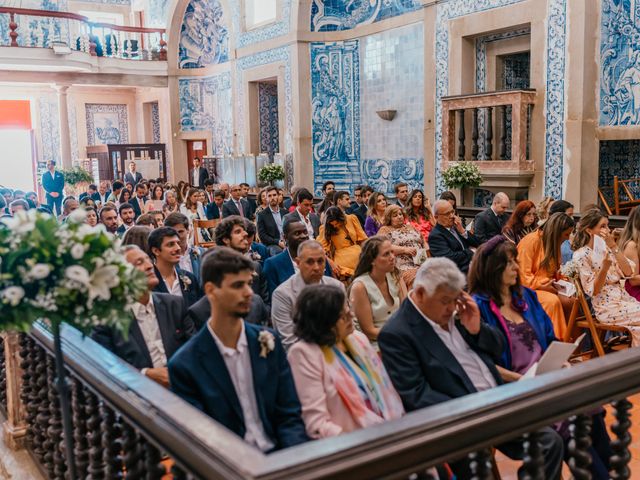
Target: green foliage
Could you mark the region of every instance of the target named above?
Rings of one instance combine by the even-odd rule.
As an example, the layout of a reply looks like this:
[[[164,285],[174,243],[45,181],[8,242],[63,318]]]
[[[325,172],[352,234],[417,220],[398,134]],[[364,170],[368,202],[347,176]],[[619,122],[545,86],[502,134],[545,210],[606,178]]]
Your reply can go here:
[[[478,166],[472,162],[457,162],[452,164],[449,168],[442,173],[445,185],[450,189],[454,188],[473,187],[477,187],[481,185],[482,181],[482,177]]]
[[[272,184],[276,181],[280,180],[284,180],[285,176],[285,172],[282,166],[275,164],[267,164],[260,169],[257,176],[259,181]]]
[[[20,212],[15,217],[2,219],[0,226],[0,330],[28,330],[34,321],[46,318],[51,324],[65,322],[88,334],[97,325],[108,325],[127,333],[131,317],[131,307],[147,286],[145,276],[126,261],[121,253],[119,241],[100,227],[92,227],[84,223],[85,211],[78,210],[70,215],[65,223],[61,224],[52,216],[32,210]]]
[[[68,185],[74,186],[80,183],[92,183],[94,180],[92,174],[83,169],[79,167],[74,167],[70,169],[66,169],[62,170],[65,179],[65,183]]]

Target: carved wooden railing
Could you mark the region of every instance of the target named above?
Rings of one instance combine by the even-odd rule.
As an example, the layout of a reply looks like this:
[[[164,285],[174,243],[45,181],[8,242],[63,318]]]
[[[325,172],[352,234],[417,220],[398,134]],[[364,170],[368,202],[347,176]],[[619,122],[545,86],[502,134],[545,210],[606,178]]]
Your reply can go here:
[[[530,129],[531,111],[536,100],[536,90],[510,90],[476,94],[442,97],[442,146],[444,166],[451,162],[460,161],[478,161],[481,171],[502,170],[533,171],[534,166],[529,157]]]
[[[239,438],[165,389],[154,383],[92,341],[71,328],[62,328],[62,343],[71,389],[76,467],[80,478],[161,479],[171,464],[174,478],[231,479],[331,478],[340,479],[405,478],[430,466],[469,455],[474,458],[475,479],[491,478],[489,447],[524,434],[529,435],[525,465],[531,478],[542,478],[542,460],[536,441],[536,430],[553,422],[571,417],[573,441],[569,445],[570,467],[575,478],[588,478],[589,416],[583,414],[596,406],[612,402],[615,419],[611,478],[629,479],[630,404],[625,397],[640,391],[640,349],[631,349],[584,362],[571,368],[450,401],[409,414],[400,419],[340,436],[301,445],[267,455],[247,445]],[[26,406],[24,417],[28,426],[26,444],[48,478],[63,479],[67,468],[62,441],[60,401],[54,385],[53,342],[51,333],[37,325],[30,334],[5,335],[5,358],[20,356],[22,361],[18,370],[7,368],[6,374],[19,380],[20,401]]]
[[[91,22],[87,17],[69,12],[65,12],[4,7],[0,7],[0,15],[8,17],[9,34],[7,38],[0,38],[0,46],[51,48],[57,44],[65,44],[72,50],[89,54],[93,56],[100,56],[136,60],[167,60],[165,29],[133,27]]]

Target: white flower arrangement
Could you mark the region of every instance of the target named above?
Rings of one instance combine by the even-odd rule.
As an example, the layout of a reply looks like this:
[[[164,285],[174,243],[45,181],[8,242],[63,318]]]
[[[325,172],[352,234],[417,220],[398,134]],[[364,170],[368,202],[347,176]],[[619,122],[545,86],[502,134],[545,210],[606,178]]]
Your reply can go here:
[[[266,330],[261,330],[258,336],[258,340],[261,346],[260,357],[264,358],[268,357],[266,356],[275,349],[275,339],[272,333]]]
[[[34,210],[19,212],[12,218],[3,218],[0,223],[0,330],[14,329],[27,330],[35,320],[47,318],[50,323],[65,322],[88,334],[96,325],[113,326],[123,331],[127,330],[131,317],[129,313],[135,301],[146,287],[146,277],[126,261],[120,252],[119,243],[102,228],[90,226],[84,223],[85,211],[73,212],[62,225],[54,217]]]
[[[263,166],[258,172],[258,180],[271,184],[278,180],[284,180],[285,176],[285,172],[282,166],[274,163]]]
[[[473,162],[467,162],[463,161],[454,163],[442,173],[443,180],[447,188],[479,187],[482,183],[482,177],[478,166]]]
[[[577,263],[573,260],[569,260],[568,262],[561,266],[560,270],[560,274],[564,277],[572,280],[579,277],[579,272]]]

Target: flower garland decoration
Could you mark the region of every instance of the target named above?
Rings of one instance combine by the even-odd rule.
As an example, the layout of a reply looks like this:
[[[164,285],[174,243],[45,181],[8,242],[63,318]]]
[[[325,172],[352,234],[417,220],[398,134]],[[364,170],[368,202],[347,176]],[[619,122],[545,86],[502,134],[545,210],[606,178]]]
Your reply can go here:
[[[103,225],[92,227],[85,223],[86,214],[84,210],[74,211],[62,225],[52,216],[32,209],[27,212],[18,212],[14,218],[3,218],[0,223],[0,330],[28,330],[34,321],[45,318],[50,324],[65,322],[87,334],[97,325],[108,325],[126,333],[129,327],[132,306],[146,288],[146,276],[127,262],[121,252],[119,240],[105,231]]]
[[[271,184],[276,181],[285,179],[285,172],[282,166],[277,164],[267,164],[261,168],[258,172],[258,180]]]
[[[451,166],[442,172],[443,180],[448,189],[470,187],[479,187],[482,183],[482,177],[478,166],[472,162],[456,162],[451,164]]]
[[[77,185],[81,183],[93,183],[94,181],[93,175],[89,172],[80,167],[77,166],[69,169],[63,169],[61,172],[63,173],[66,184],[73,186]]]

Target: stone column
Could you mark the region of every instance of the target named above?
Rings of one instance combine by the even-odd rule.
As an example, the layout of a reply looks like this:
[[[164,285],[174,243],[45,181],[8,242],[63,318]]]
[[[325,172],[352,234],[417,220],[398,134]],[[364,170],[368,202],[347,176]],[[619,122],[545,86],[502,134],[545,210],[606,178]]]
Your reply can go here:
[[[2,426],[4,441],[11,449],[16,450],[23,448],[27,429],[26,420],[26,407],[22,401],[20,395],[22,384],[22,374],[19,339],[19,334],[15,333],[5,333],[0,339],[4,344],[6,387],[7,409],[7,419]]]
[[[68,105],[67,101],[68,97],[67,92],[70,86],[66,85],[58,85],[54,87],[56,88],[58,98],[59,116],[60,151],[62,164],[62,168],[72,168],[71,145],[69,127]]]

